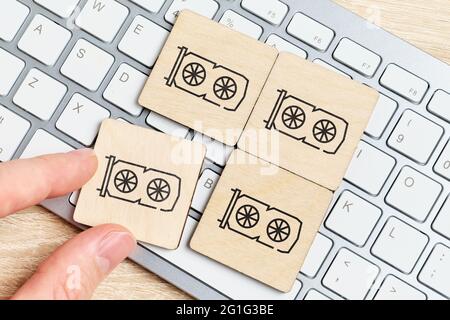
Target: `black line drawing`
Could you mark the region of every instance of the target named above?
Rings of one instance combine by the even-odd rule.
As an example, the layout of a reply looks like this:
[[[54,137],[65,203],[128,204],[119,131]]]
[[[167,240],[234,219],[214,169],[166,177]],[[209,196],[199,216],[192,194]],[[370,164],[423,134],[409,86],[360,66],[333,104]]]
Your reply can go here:
[[[284,254],[289,254],[299,240],[303,223],[297,218],[285,212],[271,206],[257,199],[242,193],[241,189],[232,189],[233,194],[223,218],[218,220],[220,223],[219,227],[222,229],[228,229],[265,246]]]
[[[101,198],[110,197],[119,200],[140,205],[163,212],[172,212],[176,205],[180,196],[181,183],[181,179],[176,175],[123,160],[119,160],[113,155],[106,156],[107,164],[102,183],[101,188],[97,189]]]
[[[236,111],[246,97],[249,81],[245,76],[239,73],[188,50],[190,49],[184,47],[177,47],[180,51],[169,75],[165,80],[167,86],[177,88],[204,100],[216,106],[228,111]]]
[[[276,104],[272,110],[268,120],[264,121],[266,129],[273,129],[279,132],[325,153],[330,154],[336,154],[344,142],[347,134],[348,126],[348,122],[339,116],[311,104],[294,96],[288,95],[287,91],[280,89]]]

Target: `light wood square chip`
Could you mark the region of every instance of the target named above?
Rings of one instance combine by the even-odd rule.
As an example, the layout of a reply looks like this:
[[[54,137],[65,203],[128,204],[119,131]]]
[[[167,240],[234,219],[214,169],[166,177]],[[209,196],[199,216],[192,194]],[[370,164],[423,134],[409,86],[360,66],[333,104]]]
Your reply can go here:
[[[217,185],[190,243],[192,249],[277,289],[284,292],[290,291],[316,234],[333,195],[329,190],[268,163],[240,150],[236,150],[232,155]]]
[[[235,145],[246,123],[274,63],[277,55],[277,50],[258,41],[211,20],[190,11],[182,11],[179,16],[142,92],[139,101],[141,105],[228,145]]]
[[[308,61],[300,59],[292,54],[281,53],[278,58],[239,142],[238,147],[321,185],[331,190],[336,190],[344,175],[370,118],[379,96],[378,92],[372,89]],[[280,150],[275,158],[270,158],[266,150]],[[253,139],[256,132],[259,139]],[[265,134],[268,138],[262,139]]]
[[[138,240],[168,249],[176,249],[179,244],[205,153],[205,148],[200,144],[178,139],[161,133],[115,120],[105,120],[102,124],[95,149],[99,162],[98,170],[92,179],[82,188],[74,216],[75,221],[91,226],[107,223],[114,223],[122,225],[129,229]]]

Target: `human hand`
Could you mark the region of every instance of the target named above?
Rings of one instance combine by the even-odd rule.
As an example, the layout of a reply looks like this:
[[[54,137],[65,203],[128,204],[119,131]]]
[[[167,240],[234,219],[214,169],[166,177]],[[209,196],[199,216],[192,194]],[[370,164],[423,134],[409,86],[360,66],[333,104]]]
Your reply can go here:
[[[11,299],[89,299],[100,282],[122,261],[132,252],[136,245],[136,241],[129,231],[123,227],[109,224],[95,227],[83,232],[60,247],[46,260],[39,266],[36,272],[16,293]],[[32,159],[11,161],[0,165],[0,218],[36,204],[48,198],[52,198],[64,195],[78,189],[89,180],[96,170],[97,166],[97,158],[90,148],[63,154],[48,155]]]

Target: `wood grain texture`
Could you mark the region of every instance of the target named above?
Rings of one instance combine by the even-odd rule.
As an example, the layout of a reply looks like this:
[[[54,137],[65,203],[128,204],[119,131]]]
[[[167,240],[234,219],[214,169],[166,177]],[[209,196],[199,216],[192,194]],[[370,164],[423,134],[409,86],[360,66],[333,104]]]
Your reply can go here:
[[[133,233],[137,240],[168,249],[176,249],[179,244],[206,151],[202,144],[174,137],[145,128],[128,124],[118,120],[109,119],[102,122],[95,149],[100,164],[93,178],[82,188],[74,215],[74,220],[85,225],[94,226],[107,223],[122,224]]]
[[[297,275],[315,237],[332,198],[332,192],[316,184],[257,158],[238,149],[233,152],[224,170],[190,243],[192,249],[279,290],[288,293],[292,288]]]
[[[336,190],[340,184],[368,122],[379,96],[379,92],[311,62],[289,53],[280,53],[241,138],[238,144],[239,148],[331,190]]]
[[[57,246],[76,235],[79,231],[55,215],[40,207],[32,207],[22,212],[4,219],[0,220],[0,298],[6,298],[12,295],[17,289],[35,270],[38,264],[44,260]],[[450,7],[447,0],[414,0],[404,1],[382,0],[334,0],[339,4],[366,18],[374,17],[374,10],[379,11],[379,18],[377,24],[421,49],[450,64],[450,28]],[[99,299],[185,299],[190,297],[165,281],[132,262],[126,260],[118,269],[111,274],[97,290],[94,298]]]
[[[223,25],[189,11],[181,12],[140,96],[139,101],[141,105],[215,139],[231,146],[235,146],[265,82],[277,55],[275,49],[245,35],[234,31]]]

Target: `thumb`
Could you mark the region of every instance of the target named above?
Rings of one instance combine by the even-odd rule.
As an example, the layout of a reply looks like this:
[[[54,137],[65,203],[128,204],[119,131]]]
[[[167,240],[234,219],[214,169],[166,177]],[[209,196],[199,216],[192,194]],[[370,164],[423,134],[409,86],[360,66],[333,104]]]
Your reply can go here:
[[[130,232],[121,226],[108,224],[96,227],[83,232],[59,248],[45,261],[39,267],[37,271],[19,290],[13,297],[13,299],[48,300],[53,299],[63,300],[70,299],[89,299],[100,282],[122,261],[135,249],[136,241]]]

